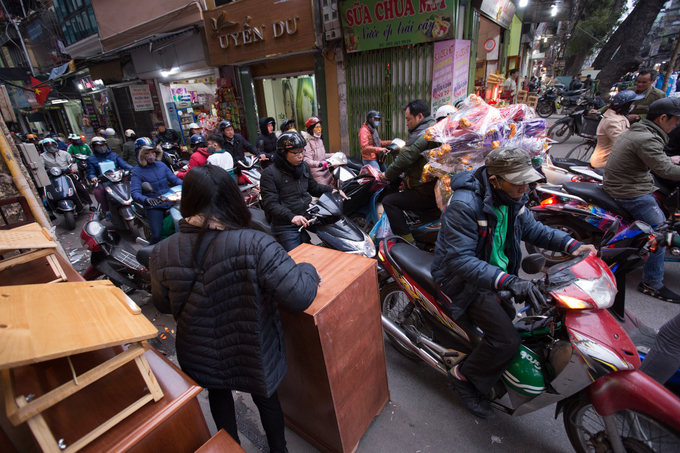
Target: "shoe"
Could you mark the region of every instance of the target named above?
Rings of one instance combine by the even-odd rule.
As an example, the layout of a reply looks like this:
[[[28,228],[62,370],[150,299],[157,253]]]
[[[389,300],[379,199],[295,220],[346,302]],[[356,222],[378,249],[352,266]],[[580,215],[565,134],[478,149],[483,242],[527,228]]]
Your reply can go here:
[[[105,220],[108,221],[112,221],[112,217],[110,213],[107,213],[105,217]]]
[[[638,290],[643,293],[664,301],[674,303],[680,303],[680,296],[667,288],[668,287],[663,286],[659,289],[655,289],[642,282],[639,283]]]
[[[449,369],[449,374],[450,380],[449,387],[453,388],[458,394],[466,409],[474,415],[484,419],[489,419],[494,417],[494,411],[488,398],[484,394],[480,393],[472,383],[460,380],[452,376]]]

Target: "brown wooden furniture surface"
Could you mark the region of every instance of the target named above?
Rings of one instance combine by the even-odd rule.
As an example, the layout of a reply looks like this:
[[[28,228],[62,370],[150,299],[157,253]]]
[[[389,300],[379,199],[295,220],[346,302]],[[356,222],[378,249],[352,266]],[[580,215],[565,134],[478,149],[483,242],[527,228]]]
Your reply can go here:
[[[26,200],[23,196],[1,199],[0,200],[0,216],[2,217],[4,224],[0,226],[0,230],[13,228],[34,222],[35,220]],[[3,208],[2,207],[11,205],[14,204],[20,204],[23,212],[23,216],[24,220],[20,220],[14,223],[10,223]]]
[[[154,349],[150,349],[144,355],[157,378],[164,397],[157,402],[149,402],[79,451],[90,453],[103,453],[194,452],[211,437],[197,398],[202,389],[175,366]],[[134,363],[128,363],[44,412],[43,416],[57,439],[63,439],[67,447],[95,427],[100,425],[147,392],[145,384]],[[57,359],[14,369],[16,392],[23,394],[34,394],[39,397],[54,387],[71,379],[71,372],[67,359]],[[8,437],[14,442],[14,446],[5,444],[0,435],[0,452],[11,452],[13,448],[24,453],[40,452],[25,424],[14,427],[5,419],[0,422]],[[114,347],[81,354],[71,357],[75,370],[81,372],[103,363],[123,351],[121,347]],[[0,411],[0,418],[4,417],[4,411]]]
[[[48,283],[54,280],[54,274],[46,257],[42,257],[0,271],[0,286],[21,285],[44,283]],[[58,254],[53,254],[67,278],[69,282],[85,281],[79,273],[72,267],[68,261]]]
[[[290,253],[296,262],[307,262],[314,265],[323,278],[323,282],[313,303],[304,313],[294,314],[281,309],[281,318],[284,330],[288,371],[278,391],[288,426],[322,452],[354,452],[361,438],[375,416],[380,413],[389,398],[383,337],[381,325],[376,261],[324,248],[303,244]]]
[[[46,283],[54,283],[67,280],[67,277],[58,260],[56,251],[57,245],[52,235],[47,228],[41,227],[35,221],[12,229],[0,229],[0,254],[3,258],[0,262],[0,270],[6,269],[32,261],[44,257],[52,270],[54,276]],[[18,254],[10,253],[16,251],[20,252]]]
[[[196,453],[245,453],[245,450],[222,428],[217,434],[208,440]]]

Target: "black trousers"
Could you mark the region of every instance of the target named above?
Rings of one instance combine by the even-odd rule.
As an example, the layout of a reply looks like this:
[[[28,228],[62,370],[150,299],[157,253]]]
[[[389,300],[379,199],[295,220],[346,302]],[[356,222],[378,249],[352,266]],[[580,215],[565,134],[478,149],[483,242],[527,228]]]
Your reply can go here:
[[[482,330],[484,334],[481,342],[463,362],[459,370],[480,392],[485,394],[489,392],[513,360],[519,349],[521,342],[519,335],[511,322],[515,315],[515,309],[509,302],[501,301],[495,292],[480,290],[475,300],[467,309],[466,313],[470,320]]]
[[[284,453],[286,450],[286,443],[284,433],[284,418],[277,392],[274,392],[268,399],[251,394],[254,402],[257,407],[260,414],[260,418],[266,434],[271,453]],[[235,440],[240,444],[237,428],[236,417],[234,402],[231,389],[208,389],[208,396],[211,412],[214,420],[216,424],[217,430],[223,429]]]
[[[89,205],[93,203],[88,192],[80,180],[76,179],[73,175],[69,175],[74,184],[77,193],[81,201],[85,205]]]
[[[404,210],[420,211],[433,209],[437,207],[433,184],[426,184],[424,187],[416,189],[406,189],[402,192],[394,193],[383,198],[383,208],[388,217],[393,233],[400,236],[404,236],[410,234],[409,228],[403,213]]]

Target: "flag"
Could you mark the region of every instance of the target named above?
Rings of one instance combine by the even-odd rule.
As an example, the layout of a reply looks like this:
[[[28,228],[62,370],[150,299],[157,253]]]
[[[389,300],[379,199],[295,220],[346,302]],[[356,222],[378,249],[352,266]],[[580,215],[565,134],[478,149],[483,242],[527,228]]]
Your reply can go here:
[[[33,77],[31,77],[31,82],[34,90],[36,101],[40,106],[44,104],[51,89],[51,88],[46,86],[41,82]]]

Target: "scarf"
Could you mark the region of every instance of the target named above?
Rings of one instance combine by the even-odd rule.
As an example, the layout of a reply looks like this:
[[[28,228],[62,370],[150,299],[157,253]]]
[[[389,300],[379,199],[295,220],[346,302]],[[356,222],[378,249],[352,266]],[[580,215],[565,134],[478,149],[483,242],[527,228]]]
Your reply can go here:
[[[302,162],[299,166],[294,166],[291,164],[282,156],[277,152],[273,154],[273,160],[275,165],[276,165],[281,169],[293,176],[294,179],[299,180],[303,173],[303,166]]]
[[[379,147],[381,147],[381,142],[377,129],[367,122],[366,124],[369,129],[369,131],[371,131],[374,144],[374,146]]]

